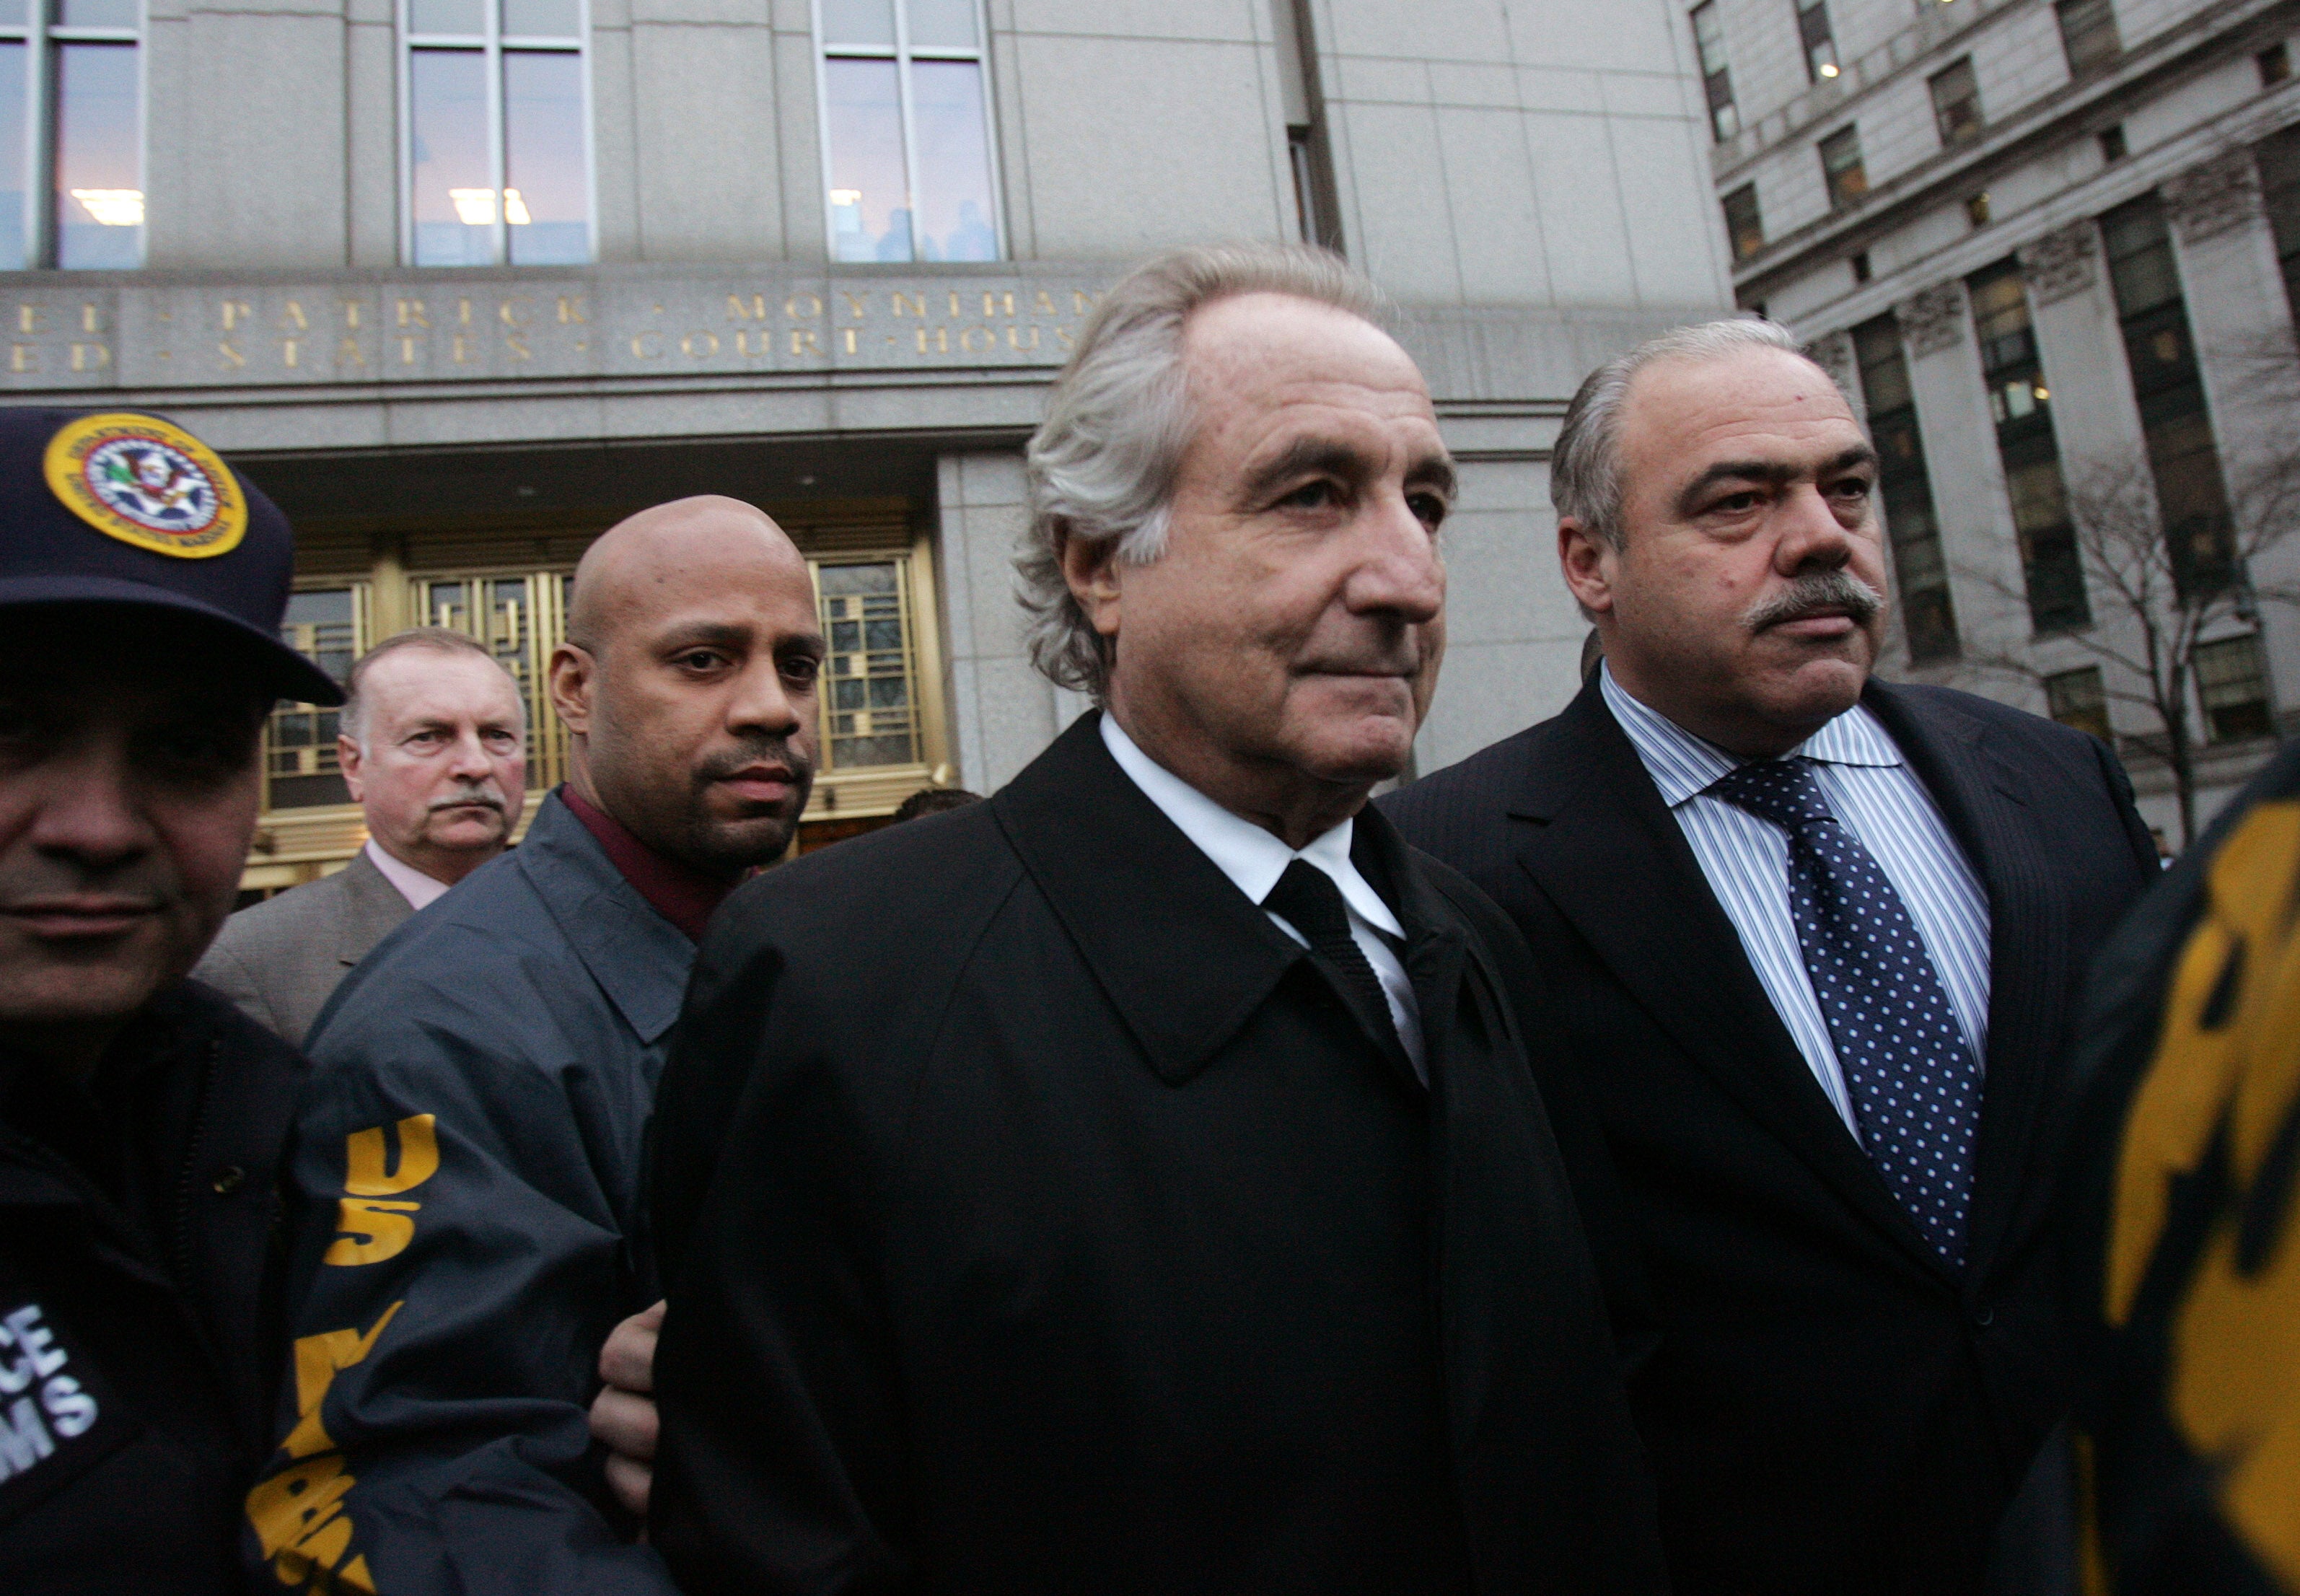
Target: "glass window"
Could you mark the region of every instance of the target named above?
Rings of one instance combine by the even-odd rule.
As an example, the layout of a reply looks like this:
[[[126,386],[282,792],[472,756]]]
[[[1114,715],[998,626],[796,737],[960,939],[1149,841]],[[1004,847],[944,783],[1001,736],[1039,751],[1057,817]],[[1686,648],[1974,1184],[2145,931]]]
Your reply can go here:
[[[1871,434],[1879,456],[1879,489],[1886,528],[1894,553],[1904,630],[1912,663],[1924,664],[1956,656],[1959,648],[1946,561],[1900,329],[1896,319],[1888,313],[1855,327],[1853,337]]]
[[[2102,673],[2098,666],[2088,666],[2048,676],[2044,680],[2050,718],[2109,742],[2112,739]]]
[[[1968,56],[1932,77],[1929,82],[1938,130],[1944,146],[1955,146],[1979,138],[1985,128],[1974,69]]]
[[[2193,661],[2199,694],[2212,740],[2220,741],[2270,736],[2273,731],[2266,664],[2257,634],[2248,634],[2197,645]]]
[[[1765,242],[1754,184],[1746,184],[1723,197],[1722,205],[1732,255],[1737,262],[1749,259],[1762,248]]]
[[[2281,130],[2254,147],[2264,205],[2276,246],[2289,306],[2296,323],[2300,323],[2300,125]]]
[[[1860,203],[1869,189],[1856,125],[1847,125],[1820,142],[1819,150],[1832,211],[1844,210]]]
[[[1691,13],[1698,60],[1702,73],[1715,139],[1721,143],[1734,137],[1740,130],[1717,1],[1708,0]]]
[[[888,560],[850,564],[821,564],[815,567],[821,617],[829,648],[822,672],[821,709],[825,722],[823,770],[915,764],[921,758],[909,609],[903,562]]]
[[[2054,9],[2071,73],[2080,76],[2117,58],[2121,47],[2111,0],[2055,0]]]
[[[591,208],[586,106],[587,66],[581,0],[406,0],[405,136],[407,139],[406,258],[418,266],[574,264],[591,259]]]
[[[978,0],[821,0],[820,12],[829,247],[835,261],[985,261],[1003,258]]]
[[[301,808],[351,802],[338,758],[338,711],[304,704],[283,704],[273,710],[265,729],[265,809]],[[365,595],[363,583],[292,593],[282,623],[281,638],[341,683],[365,644],[362,622]]]
[[[2036,343],[2024,283],[2016,263],[2008,259],[1975,274],[1967,281],[1980,358],[2023,567],[2032,626],[2040,633],[2088,625],[2091,619],[2079,550],[2070,510],[2050,410],[2050,395]]]
[[[1809,80],[1816,83],[1838,78],[1840,71],[1827,6],[1820,0],[1806,4],[1801,0],[1797,7],[1797,25]]]
[[[141,265],[146,253],[139,0],[18,0],[0,8],[0,271],[50,266],[66,269],[132,269]]]

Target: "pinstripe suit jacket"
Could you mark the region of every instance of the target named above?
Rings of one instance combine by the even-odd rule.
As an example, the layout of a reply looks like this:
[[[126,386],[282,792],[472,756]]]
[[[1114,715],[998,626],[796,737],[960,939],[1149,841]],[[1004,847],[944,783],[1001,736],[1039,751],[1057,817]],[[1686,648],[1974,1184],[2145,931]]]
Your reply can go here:
[[[2065,1097],[2071,1005],[2095,948],[2158,869],[2121,766],[2096,739],[1987,700],[1944,689],[1871,682],[1863,697],[1932,795],[1985,885],[1991,917],[1987,1074],[1967,1266],[1960,1274],[1932,1251],[1877,1174],[1796,1049],[1652,779],[1593,681],[1562,714],[1382,800],[1404,836],[1483,887],[1524,930],[1564,1029],[1546,1094],[1581,1098],[1603,1125],[1621,1200],[1576,1171],[1618,1316],[1652,1314],[1630,1394],[1658,1477],[1665,1539],[1678,1596],[1963,1595],[1978,1589],[1996,1524],[2065,1400],[2061,1338],[2043,1213],[2051,1182],[2050,1126]]]

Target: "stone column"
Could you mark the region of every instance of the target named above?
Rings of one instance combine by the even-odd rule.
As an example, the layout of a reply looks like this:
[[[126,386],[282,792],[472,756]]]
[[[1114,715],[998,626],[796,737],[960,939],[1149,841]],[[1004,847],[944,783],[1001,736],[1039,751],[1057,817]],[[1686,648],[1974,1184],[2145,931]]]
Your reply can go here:
[[[1021,459],[1018,452],[946,455],[938,461],[938,573],[946,609],[944,635],[947,639],[953,754],[957,784],[987,795],[1005,783],[1051,741],[1071,715],[1058,714],[1057,690],[1029,664],[1023,645],[1024,613],[1014,597],[1013,556],[1026,524]]]

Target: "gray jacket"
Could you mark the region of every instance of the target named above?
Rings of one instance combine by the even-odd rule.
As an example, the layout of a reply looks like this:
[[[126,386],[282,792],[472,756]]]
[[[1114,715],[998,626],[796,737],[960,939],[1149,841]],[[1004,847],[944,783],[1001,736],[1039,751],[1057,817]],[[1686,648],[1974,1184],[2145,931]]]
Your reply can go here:
[[[312,1079],[298,1121],[288,1300],[297,1353],[279,1427],[283,1446],[249,1500],[253,1552],[285,1582],[323,1568],[339,1587],[400,1596],[668,1596],[661,1560],[610,1524],[587,1430],[599,1349],[612,1326],[660,1294],[633,1243],[643,1132],[696,948],[632,888],[554,791],[517,850],[483,867],[385,940],[343,984],[311,1033]]]
[[[250,1017],[299,1049],[322,1007],[351,969],[413,912],[408,901],[362,850],[345,869],[233,914],[192,974],[226,994]]]

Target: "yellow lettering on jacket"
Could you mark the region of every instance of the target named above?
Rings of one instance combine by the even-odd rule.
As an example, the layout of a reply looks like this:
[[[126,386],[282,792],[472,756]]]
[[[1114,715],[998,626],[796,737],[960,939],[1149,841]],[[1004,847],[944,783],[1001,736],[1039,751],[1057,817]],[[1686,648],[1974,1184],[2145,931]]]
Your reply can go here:
[[[402,1253],[413,1239],[414,1224],[409,1216],[420,1210],[421,1204],[346,1198],[339,1203],[338,1235],[323,1254],[322,1264],[338,1266],[358,1266],[381,1262]]]
[[[298,1338],[294,1344],[294,1362],[296,1383],[299,1421],[282,1444],[289,1458],[302,1458],[333,1449],[334,1443],[324,1430],[321,1408],[336,1373],[362,1363],[404,1301],[394,1301],[364,1335],[353,1327]]]
[[[379,1125],[347,1135],[346,1193],[354,1196],[389,1198],[422,1183],[437,1173],[440,1162],[436,1136],[436,1116],[429,1113],[401,1119],[395,1127],[400,1153],[396,1168],[388,1168],[386,1128]]]

